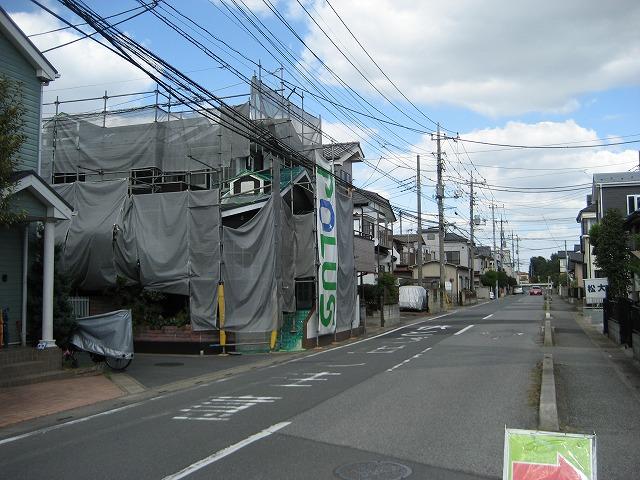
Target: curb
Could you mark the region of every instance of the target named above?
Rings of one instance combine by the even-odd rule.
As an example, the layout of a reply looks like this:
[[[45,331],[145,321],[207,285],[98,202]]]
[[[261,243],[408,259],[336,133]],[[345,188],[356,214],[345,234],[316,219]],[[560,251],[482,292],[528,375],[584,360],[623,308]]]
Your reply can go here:
[[[555,377],[554,373],[553,358],[552,354],[544,354],[543,363],[541,389],[539,407],[539,430],[556,432],[559,431],[559,425],[556,398]]]

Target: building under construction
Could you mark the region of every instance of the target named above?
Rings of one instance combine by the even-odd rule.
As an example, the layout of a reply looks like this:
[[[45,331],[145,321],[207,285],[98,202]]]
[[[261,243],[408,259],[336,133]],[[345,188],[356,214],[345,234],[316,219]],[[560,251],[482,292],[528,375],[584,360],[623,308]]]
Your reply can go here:
[[[56,224],[56,242],[62,245],[60,269],[69,274],[79,295],[97,295],[116,286],[137,286],[167,295],[186,306],[193,331],[217,330],[262,335],[273,343],[276,331],[295,332],[294,338],[285,340],[298,347],[321,336],[359,328],[354,255],[353,204],[350,185],[351,163],[363,157],[358,143],[322,144],[321,121],[254,78],[248,102],[231,107],[206,109],[207,115],[200,115],[196,106],[174,101],[170,92],[156,91],[154,104],[125,109],[110,107],[105,93],[103,109],[89,113],[64,114],[65,102],[55,101],[56,114],[44,121],[42,139],[42,175],[75,210],[70,220]],[[282,330],[283,320],[291,324]]]

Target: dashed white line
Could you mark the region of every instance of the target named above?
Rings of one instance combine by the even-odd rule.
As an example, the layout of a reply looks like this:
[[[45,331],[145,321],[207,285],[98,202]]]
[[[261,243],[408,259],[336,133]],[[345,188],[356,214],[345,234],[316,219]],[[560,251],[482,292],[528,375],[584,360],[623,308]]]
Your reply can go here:
[[[455,333],[454,332],[454,336],[460,335],[461,334],[473,327],[474,325],[472,324]]]
[[[490,314],[482,318],[482,320],[485,320],[490,318],[495,314]]]
[[[387,368],[387,372],[391,372],[399,367],[408,363],[413,359],[421,357],[423,354],[432,349],[432,347],[429,347],[422,351],[405,360],[394,366],[388,369]]]
[[[271,435],[281,429],[289,425],[292,422],[280,422],[282,423],[275,424],[249,437],[219,451],[199,461],[192,464],[180,471],[171,475],[166,476],[161,480],[179,480],[223,458],[232,454],[246,446],[247,446],[261,439]]]

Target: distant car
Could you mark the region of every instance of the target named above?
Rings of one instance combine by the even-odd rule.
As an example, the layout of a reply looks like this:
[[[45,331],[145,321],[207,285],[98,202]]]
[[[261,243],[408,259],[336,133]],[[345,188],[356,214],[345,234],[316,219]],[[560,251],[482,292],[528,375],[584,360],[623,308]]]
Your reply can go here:
[[[514,295],[519,294],[523,294],[523,290],[522,287],[514,287],[513,292]]]
[[[538,295],[542,296],[543,295],[543,291],[541,287],[537,286],[532,286],[529,291],[529,295]]]

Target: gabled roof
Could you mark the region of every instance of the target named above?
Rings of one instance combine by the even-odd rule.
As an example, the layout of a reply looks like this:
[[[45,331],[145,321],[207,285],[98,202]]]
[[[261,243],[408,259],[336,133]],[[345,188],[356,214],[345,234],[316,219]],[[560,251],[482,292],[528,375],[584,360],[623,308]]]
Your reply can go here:
[[[43,82],[49,82],[54,80],[59,77],[57,70],[52,65],[10,17],[4,9],[0,6],[0,30],[29,63],[35,68],[37,78]]]
[[[598,184],[625,183],[634,182],[640,183],[640,172],[612,172],[610,173],[597,173],[593,175],[593,183]]]
[[[353,191],[353,201],[354,207],[358,207],[367,205],[380,211],[385,217],[388,222],[395,222],[396,218],[390,203],[389,200],[372,191],[362,189],[355,187]]]
[[[425,243],[423,237],[417,234],[398,234],[393,237],[394,242],[401,244],[412,244],[416,243],[420,241],[423,245]]]
[[[596,203],[592,203],[586,207],[579,211],[579,212],[576,218],[576,222],[580,223],[581,221],[581,216],[585,213],[597,213]]]
[[[364,157],[361,147],[359,142],[346,142],[344,143],[335,143],[323,145],[322,150],[322,154],[325,160],[329,161],[333,161],[337,163],[344,163],[345,161],[360,162]]]
[[[478,257],[492,257],[491,251],[491,247],[487,246],[476,246],[475,249],[475,256]]]
[[[14,172],[9,179],[16,184],[12,192],[12,195],[24,190],[30,191],[41,203],[47,207],[47,218],[59,220],[69,220],[73,211],[73,207],[41,177],[37,173],[32,170]]]
[[[465,243],[469,241],[468,239],[464,237],[453,232],[445,232],[445,242],[463,242]],[[431,227],[423,231],[423,233],[434,233],[438,235],[439,231],[438,227]]]

